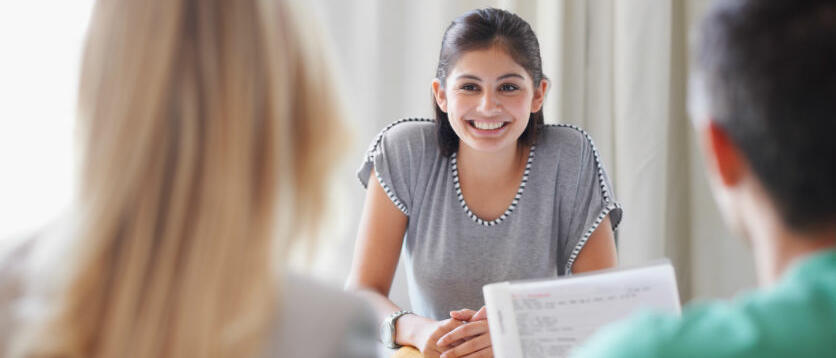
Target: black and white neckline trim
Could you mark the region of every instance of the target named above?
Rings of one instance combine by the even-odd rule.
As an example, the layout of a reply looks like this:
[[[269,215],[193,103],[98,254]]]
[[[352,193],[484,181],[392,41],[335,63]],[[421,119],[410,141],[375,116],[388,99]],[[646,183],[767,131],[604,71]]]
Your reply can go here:
[[[528,179],[533,161],[536,145],[531,145],[526,165],[520,185],[514,198],[509,206],[501,216],[493,220],[485,220],[477,216],[468,206],[463,196],[459,179],[457,160],[457,153],[453,153],[450,158],[451,169],[453,182],[457,197],[466,215],[477,224],[484,226],[494,226],[499,224],[509,217],[516,208],[523,193]]]

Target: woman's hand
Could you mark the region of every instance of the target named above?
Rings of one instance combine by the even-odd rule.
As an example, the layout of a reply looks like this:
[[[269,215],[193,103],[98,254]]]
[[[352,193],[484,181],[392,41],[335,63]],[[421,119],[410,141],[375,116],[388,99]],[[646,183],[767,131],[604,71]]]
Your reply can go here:
[[[427,319],[424,323],[421,323],[416,337],[419,347],[417,347],[422,353],[425,358],[437,358],[444,352],[437,344],[440,338],[445,335],[466,323],[453,318],[440,321],[435,321]]]
[[[458,327],[445,334],[436,342],[436,346],[444,350],[440,358],[465,357],[479,358],[484,357],[493,357],[492,347],[490,337],[487,319],[487,314],[484,306],[477,312],[472,310],[466,309],[451,312],[451,317],[456,320],[469,321],[469,322]]]
[[[487,320],[487,314],[486,307],[484,306],[478,310],[480,311],[476,311],[469,309],[463,309],[456,311],[451,311],[450,314],[451,318],[460,320],[465,321],[470,321]]]

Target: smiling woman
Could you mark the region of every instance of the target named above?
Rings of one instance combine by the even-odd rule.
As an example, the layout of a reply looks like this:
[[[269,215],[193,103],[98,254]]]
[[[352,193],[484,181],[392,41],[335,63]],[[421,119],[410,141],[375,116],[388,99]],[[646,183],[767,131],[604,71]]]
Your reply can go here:
[[[358,174],[367,192],[356,245],[354,262],[347,286],[363,293],[378,311],[383,341],[391,348],[407,345],[418,347],[425,356],[493,356],[484,313],[474,311],[484,305],[481,286],[496,281],[542,278],[612,267],[617,263],[613,233],[621,219],[621,211],[591,138],[576,126],[544,125],[542,108],[549,82],[543,75],[538,40],[528,24],[518,16],[500,9],[474,10],[454,20],[443,36],[436,78],[431,82],[436,119],[405,119],[387,126],[373,142]],[[404,250],[411,303],[416,313],[402,311],[387,297],[401,250]]]

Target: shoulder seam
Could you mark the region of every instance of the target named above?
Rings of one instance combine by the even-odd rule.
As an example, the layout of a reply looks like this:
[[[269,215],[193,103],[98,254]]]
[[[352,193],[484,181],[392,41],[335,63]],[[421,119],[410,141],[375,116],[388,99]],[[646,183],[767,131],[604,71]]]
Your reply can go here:
[[[367,151],[366,162],[372,162],[381,142],[383,137],[386,132],[397,125],[408,122],[434,122],[434,120],[425,118],[405,118],[394,121],[382,129],[375,138],[370,146]]]
[[[606,204],[610,202],[609,188],[608,188],[604,179],[603,172],[603,167],[601,163],[599,153],[595,145],[593,140],[589,134],[584,130],[577,126],[569,124],[547,124],[544,126],[561,127],[570,128],[575,130],[581,133],[586,139],[590,145],[592,149],[596,167],[599,184],[601,189],[603,198]]]

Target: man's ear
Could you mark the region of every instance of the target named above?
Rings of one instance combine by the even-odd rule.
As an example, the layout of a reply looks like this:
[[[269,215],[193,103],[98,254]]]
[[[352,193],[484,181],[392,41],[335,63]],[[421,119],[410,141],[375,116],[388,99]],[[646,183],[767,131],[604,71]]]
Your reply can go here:
[[[436,102],[439,107],[443,112],[447,113],[447,100],[446,93],[442,87],[439,79],[433,79],[431,86],[432,88],[432,92]]]
[[[532,99],[531,109],[531,113],[535,113],[541,110],[547,93],[549,88],[549,83],[546,79],[542,79],[539,84],[534,90],[534,95]]]
[[[737,146],[733,142],[726,131],[712,119],[709,119],[702,130],[704,132],[703,138],[706,155],[706,164],[717,176],[725,187],[732,187],[737,185],[743,178],[747,170],[746,160]]]

